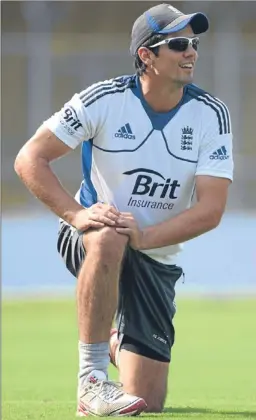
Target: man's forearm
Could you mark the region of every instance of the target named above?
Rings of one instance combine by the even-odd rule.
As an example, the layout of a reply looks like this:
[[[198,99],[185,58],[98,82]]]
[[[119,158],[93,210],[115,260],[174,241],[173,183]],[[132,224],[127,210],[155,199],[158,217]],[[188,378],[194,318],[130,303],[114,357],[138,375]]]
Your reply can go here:
[[[40,158],[32,159],[28,156],[23,156],[18,158],[15,163],[15,170],[23,182],[33,195],[35,196],[53,211],[57,215],[68,223],[72,224],[75,214],[83,208],[63,187],[51,169],[46,160]]]
[[[161,223],[143,229],[143,236],[142,247],[139,249],[150,249],[159,248],[170,245],[173,245],[187,241],[204,233],[216,227],[220,220],[219,213],[215,212],[214,211],[203,207],[198,203],[193,207],[185,211],[173,218]]]

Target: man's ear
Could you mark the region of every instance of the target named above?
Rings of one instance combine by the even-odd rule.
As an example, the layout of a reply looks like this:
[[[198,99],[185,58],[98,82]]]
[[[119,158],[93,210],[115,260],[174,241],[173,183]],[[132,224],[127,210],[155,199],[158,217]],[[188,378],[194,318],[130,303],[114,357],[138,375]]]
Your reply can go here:
[[[152,53],[148,48],[144,47],[140,47],[138,50],[138,54],[142,62],[148,66],[152,65]]]

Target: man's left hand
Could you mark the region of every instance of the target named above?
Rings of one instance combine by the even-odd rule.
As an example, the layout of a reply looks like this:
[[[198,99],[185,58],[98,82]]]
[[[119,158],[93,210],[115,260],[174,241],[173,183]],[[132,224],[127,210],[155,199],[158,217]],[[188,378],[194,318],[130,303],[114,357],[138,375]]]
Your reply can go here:
[[[119,227],[116,227],[116,231],[121,234],[125,234],[125,235],[129,236],[130,240],[129,239],[129,244],[133,249],[138,250],[142,248],[143,232],[143,231],[139,229],[138,225],[132,214],[127,212],[120,212],[120,215],[116,223]]]

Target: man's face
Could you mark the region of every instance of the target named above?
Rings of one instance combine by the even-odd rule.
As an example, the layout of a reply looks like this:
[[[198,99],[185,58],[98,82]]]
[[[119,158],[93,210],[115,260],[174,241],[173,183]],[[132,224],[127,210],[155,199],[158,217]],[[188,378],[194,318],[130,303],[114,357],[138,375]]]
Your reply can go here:
[[[166,80],[168,80],[180,86],[183,86],[193,81],[194,69],[198,56],[198,54],[190,44],[184,52],[178,52],[168,48],[168,44],[159,46],[159,53],[157,57],[151,54],[152,62],[152,70],[159,76]],[[192,38],[195,36],[189,24],[188,26],[181,31],[177,32],[173,34],[169,34],[166,38],[171,38],[184,36],[185,37]]]

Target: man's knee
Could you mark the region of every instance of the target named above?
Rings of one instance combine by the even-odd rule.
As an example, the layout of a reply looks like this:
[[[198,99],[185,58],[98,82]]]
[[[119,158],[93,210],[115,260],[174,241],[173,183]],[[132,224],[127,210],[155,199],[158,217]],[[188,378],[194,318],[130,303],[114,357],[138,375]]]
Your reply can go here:
[[[165,403],[166,395],[166,390],[160,389],[155,389],[151,390],[142,390],[141,395],[142,393],[143,397],[147,404],[146,412],[155,413],[160,413],[163,411]]]
[[[164,407],[164,400],[166,400],[162,398],[156,399],[153,402],[149,400],[150,399],[146,397],[145,400],[147,404],[146,412],[155,413],[160,413],[163,411]]]
[[[83,235],[83,242],[86,252],[88,253],[92,251],[95,253],[99,254],[102,258],[111,259],[113,258],[118,260],[122,257],[128,242],[128,236],[117,233],[114,228],[105,226],[101,229],[97,230],[91,230],[87,232]]]
[[[147,404],[146,412],[153,412],[158,413],[163,411],[167,390],[169,363],[159,361],[148,358],[123,348],[120,352],[119,357],[119,368],[120,382],[123,383],[125,392],[135,395],[144,399]]]

